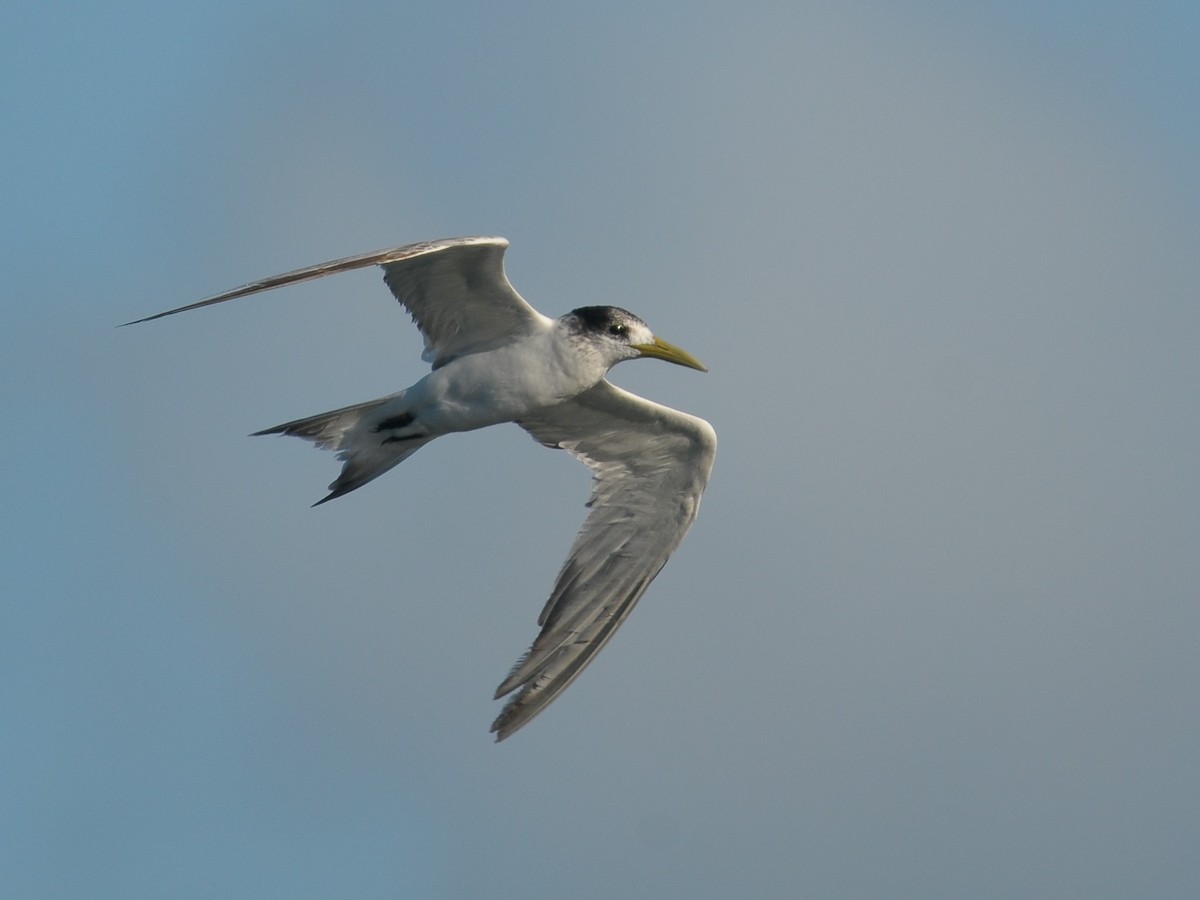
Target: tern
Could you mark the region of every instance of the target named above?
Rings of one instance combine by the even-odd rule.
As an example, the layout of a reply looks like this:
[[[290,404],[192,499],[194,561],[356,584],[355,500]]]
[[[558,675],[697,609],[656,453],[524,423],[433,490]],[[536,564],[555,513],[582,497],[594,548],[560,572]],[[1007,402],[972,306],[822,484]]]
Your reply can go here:
[[[585,306],[553,319],[538,312],[515,291],[504,272],[503,257],[509,241],[501,237],[465,237],[430,241],[348,257],[263,279],[191,304],[128,323],[144,322],[323,276],[375,265],[382,267],[386,284],[413,319],[424,339],[423,358],[433,370],[409,388],[381,398],[288,422],[256,433],[297,436],[338,454],[344,468],[317,505],[362,487],[441,435],[513,421],[546,447],[565,450],[589,466],[593,476],[589,512],[538,619],[539,635],[495,691],[495,699],[512,695],[490,728],[500,742],[547,707],[585,668],[624,621],[694,522],[715,458],[716,434],[707,421],[653,402],[611,384],[604,376],[620,361],[651,357],[707,372],[697,358],[654,335],[642,318],[615,306]]]

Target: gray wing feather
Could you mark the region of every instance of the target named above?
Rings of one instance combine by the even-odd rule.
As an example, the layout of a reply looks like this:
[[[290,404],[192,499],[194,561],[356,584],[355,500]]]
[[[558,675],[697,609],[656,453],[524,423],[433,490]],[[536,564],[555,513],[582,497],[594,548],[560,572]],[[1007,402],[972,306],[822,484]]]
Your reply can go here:
[[[588,465],[594,476],[589,514],[561,570],[553,590],[539,618],[540,632],[530,649],[496,691],[497,698],[517,690],[491,728],[500,741],[532,719],[572,682],[620,626],[687,532],[695,518],[715,458],[716,440],[712,427],[703,420],[652,402],[603,382],[570,401],[518,422],[544,445],[567,450]]]
[[[395,297],[408,309],[425,339],[424,359],[437,368],[458,356],[486,349],[530,332],[544,317],[519,296],[506,277],[502,260],[509,242],[501,237],[453,239],[418,245],[420,252],[382,261],[385,281]]]
[[[137,324],[344,271],[378,265],[384,268],[386,283],[399,301],[408,309],[425,339],[425,358],[437,368],[449,359],[527,332],[545,318],[519,296],[504,274],[503,256],[509,242],[501,237],[466,237],[428,241],[347,257],[262,279],[202,300],[125,324]]]

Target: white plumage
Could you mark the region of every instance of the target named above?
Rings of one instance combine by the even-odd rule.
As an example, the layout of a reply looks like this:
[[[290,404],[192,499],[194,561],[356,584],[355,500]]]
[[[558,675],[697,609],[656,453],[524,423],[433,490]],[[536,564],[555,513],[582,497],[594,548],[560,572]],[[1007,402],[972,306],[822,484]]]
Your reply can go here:
[[[350,269],[379,265],[393,294],[408,309],[423,336],[431,372],[409,388],[383,398],[294,421],[260,432],[299,436],[336,452],[345,465],[322,503],[368,483],[440,435],[513,421],[546,446],[566,450],[589,466],[594,477],[590,511],[538,620],[542,631],[496,692],[496,697],[514,694],[491,727],[500,741],[528,722],[571,683],[622,623],[693,523],[715,458],[716,434],[707,422],[614,387],[604,375],[621,360],[652,357],[703,370],[696,358],[656,337],[641,319],[617,307],[582,307],[554,320],[536,311],[514,291],[503,271],[503,254],[509,243],[500,237],[470,237],[425,242],[346,258],[264,279],[186,306],[137,320],[142,322]]]

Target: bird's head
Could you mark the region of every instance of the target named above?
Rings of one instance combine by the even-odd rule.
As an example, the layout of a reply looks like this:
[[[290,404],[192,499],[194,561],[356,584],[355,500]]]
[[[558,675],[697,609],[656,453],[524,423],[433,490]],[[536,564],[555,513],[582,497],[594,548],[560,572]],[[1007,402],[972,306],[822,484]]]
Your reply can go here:
[[[624,360],[644,357],[655,358],[707,372],[707,367],[689,353],[655,336],[645,322],[637,316],[621,308],[609,306],[590,306],[576,309],[568,314],[572,328],[596,344],[610,361],[609,366]]]

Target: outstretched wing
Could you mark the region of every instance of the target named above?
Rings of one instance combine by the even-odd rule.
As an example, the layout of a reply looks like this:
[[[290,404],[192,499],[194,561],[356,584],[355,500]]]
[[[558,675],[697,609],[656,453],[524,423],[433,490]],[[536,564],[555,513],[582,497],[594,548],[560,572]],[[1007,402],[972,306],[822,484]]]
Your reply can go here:
[[[136,324],[340,272],[376,265],[385,269],[385,281],[399,301],[408,309],[425,339],[425,359],[437,367],[452,358],[531,331],[546,319],[518,295],[505,276],[502,258],[509,242],[501,237],[466,237],[428,241],[349,257],[262,279],[197,302],[130,322]]]
[[[594,475],[590,512],[560,572],[554,588],[538,620],[542,631],[496,692],[497,698],[516,691],[490,729],[502,740],[528,722],[566,688],[612,636],[666,562],[693,523],[715,459],[716,434],[706,421],[644,399],[604,381],[573,399],[518,422],[544,445],[567,450],[588,465]]]
[[[519,296],[506,277],[502,260],[509,241],[499,236],[440,240],[410,246],[401,258],[390,256],[379,263],[385,270],[384,279],[393,294],[409,311],[425,339],[424,359],[438,368],[457,356],[485,349],[529,333],[549,321]]]

